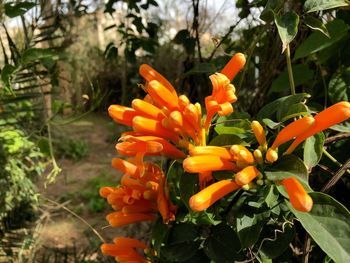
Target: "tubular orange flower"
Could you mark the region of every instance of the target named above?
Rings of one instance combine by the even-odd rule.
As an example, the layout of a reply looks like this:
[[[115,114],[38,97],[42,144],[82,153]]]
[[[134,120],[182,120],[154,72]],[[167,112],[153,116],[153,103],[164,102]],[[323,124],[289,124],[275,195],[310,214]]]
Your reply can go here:
[[[232,156],[229,149],[223,147],[217,146],[198,146],[196,147],[195,147],[189,151],[190,155],[193,156],[211,155],[218,156],[226,160],[232,160]]]
[[[125,214],[120,211],[119,211],[108,214],[106,218],[110,225],[114,227],[118,227],[138,222],[145,221],[154,221],[156,220],[156,216],[154,214],[150,213],[137,213]]]
[[[303,133],[309,129],[314,125],[315,121],[316,120],[312,117],[308,116],[297,120],[291,123],[282,129],[278,134],[271,147],[274,150],[282,144],[298,136]]]
[[[121,124],[128,126],[132,126],[132,121],[134,117],[138,115],[138,114],[134,109],[127,107],[126,107],[119,105],[112,105],[108,108],[108,112],[111,118],[115,121]]]
[[[142,116],[146,116],[151,118],[154,119],[160,120],[164,118],[165,116],[165,114],[158,108],[152,104],[140,99],[134,99],[132,102],[132,107],[135,111],[140,112]]]
[[[147,91],[157,105],[157,106],[169,108],[167,109],[171,110],[175,110],[179,108],[178,98],[177,95],[172,94],[170,91],[159,82],[155,80],[154,80],[150,82],[149,83],[147,87]]]
[[[259,149],[255,149],[257,150],[254,150],[253,154],[255,159],[258,164],[262,165],[263,163],[263,157],[262,153]]]
[[[139,72],[142,77],[148,82],[151,82],[152,80],[156,80],[159,82],[170,91],[173,95],[177,95],[175,90],[174,88],[168,80],[158,72],[150,66],[146,64],[142,64],[139,69]]]
[[[137,249],[142,249],[144,250],[148,247],[144,243],[138,240],[129,238],[121,237],[116,237],[118,238],[114,239],[114,244],[102,244],[101,249],[102,253],[107,255],[114,256],[118,262],[130,262],[147,263],[149,262],[145,257],[140,255],[136,250]]]
[[[237,100],[235,94],[235,90],[234,85],[230,84],[230,80],[223,74],[219,73],[215,73],[209,77],[212,83],[213,89],[212,95],[205,97],[205,103],[207,111],[207,114],[204,127],[207,131],[214,115],[217,113],[221,116],[225,116],[233,112],[233,108],[231,104]]]
[[[186,155],[172,144],[163,138],[155,136],[140,136],[124,135],[121,139],[121,140],[133,142],[143,141],[147,142],[150,141],[158,143],[162,145],[163,147],[162,151],[160,153],[173,158],[176,159],[180,158],[184,158]]]
[[[190,173],[200,173],[210,171],[229,170],[236,171],[239,169],[238,168],[235,164],[217,156],[211,155],[204,155],[200,156],[197,156],[189,157],[184,160],[183,165],[184,170]]]
[[[264,146],[266,145],[266,138],[264,129],[261,124],[257,121],[252,121],[251,126],[251,127],[256,138],[259,144],[259,145]]]
[[[168,130],[169,129],[164,128],[160,122],[156,120],[146,118],[144,117],[138,116],[133,118],[133,125],[132,125],[135,131],[142,133],[144,133],[144,135],[152,135],[169,139],[175,142],[179,142],[179,138],[178,135],[173,132]]]
[[[227,77],[231,82],[233,79],[236,75],[244,66],[246,62],[245,56],[241,53],[236,53],[225,66],[222,70],[221,73],[227,76]]]
[[[317,114],[314,118],[315,119],[315,123],[311,128],[307,130],[303,133],[297,136],[297,137],[284,154],[289,154],[293,152],[296,147],[302,142],[308,138],[319,132],[324,130],[334,125],[342,122],[346,120],[350,117],[350,103],[346,101],[341,102],[337,103],[326,109]]]
[[[113,158],[112,161],[112,167],[114,167],[114,168],[130,175],[138,176],[139,172],[137,166],[129,162],[119,158]]]
[[[313,200],[312,199],[305,190],[301,184],[296,178],[292,177],[287,179],[282,180],[281,184],[283,185],[287,192],[290,199],[290,201],[293,207],[297,210],[303,212],[309,212],[312,208],[313,204]]]
[[[212,184],[190,198],[189,203],[190,206],[193,211],[202,211],[206,209],[214,203],[225,196],[231,192],[236,190],[240,188],[234,181],[228,180],[222,180]]]
[[[271,163],[275,162],[278,158],[278,154],[276,150],[274,150],[271,148],[270,147],[267,151],[266,156],[266,160]]]
[[[242,170],[235,175],[235,181],[238,185],[242,186],[248,184],[257,177],[260,173],[258,169],[254,166],[248,166]]]
[[[129,247],[145,249],[147,248],[146,244],[136,239],[123,237],[118,237],[113,240],[116,245],[120,247]]]
[[[232,145],[230,149],[231,154],[232,152],[233,158],[236,162],[237,160],[237,164],[240,163],[245,167],[245,166],[253,164],[255,161],[253,154],[244,146],[240,145]]]

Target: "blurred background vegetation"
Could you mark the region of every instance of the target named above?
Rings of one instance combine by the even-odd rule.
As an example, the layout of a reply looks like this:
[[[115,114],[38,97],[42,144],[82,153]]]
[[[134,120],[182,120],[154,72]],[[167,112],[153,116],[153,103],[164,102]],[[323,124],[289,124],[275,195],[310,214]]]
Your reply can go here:
[[[329,1],[329,7],[309,12],[302,9],[305,1],[255,0],[220,1],[122,0],[62,0],[52,1],[33,0],[29,1],[0,1],[0,74],[0,262],[109,262],[98,251],[100,241],[90,228],[96,229],[108,238],[121,231],[136,233],[141,238],[149,229],[147,225],[119,230],[106,229],[104,219],[105,203],[98,195],[98,187],[117,182],[117,175],[108,167],[120,129],[107,118],[106,109],[111,104],[128,105],[133,98],[145,96],[137,84],[141,82],[138,72],[139,64],[149,63],[173,83],[180,94],[185,94],[193,101],[201,102],[212,91],[207,77],[221,68],[235,52],[244,52],[247,57],[247,65],[234,82],[238,92],[237,112],[255,116],[258,110],[268,102],[290,93],[286,62],[277,28],[273,21],[273,14],[282,15],[292,11],[299,15],[298,32],[290,47],[296,91],[311,94],[310,104],[316,111],[342,100],[348,100],[350,93],[350,36],[349,32],[350,20],[349,7],[346,1]],[[332,151],[340,164],[348,160],[349,140],[332,138],[326,142],[326,147]],[[338,167],[330,161],[316,166],[316,175],[311,183],[317,191]],[[348,192],[350,187],[349,180],[345,176],[330,193],[349,208]],[[330,131],[329,138],[338,133],[347,139],[350,129],[349,122]]]

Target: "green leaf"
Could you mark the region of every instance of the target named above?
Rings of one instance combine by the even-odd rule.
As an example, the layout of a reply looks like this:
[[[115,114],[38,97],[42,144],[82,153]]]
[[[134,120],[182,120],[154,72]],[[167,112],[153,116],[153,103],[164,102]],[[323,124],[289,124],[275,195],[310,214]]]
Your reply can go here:
[[[16,68],[16,67],[12,66],[14,65],[7,64],[2,68],[1,73],[1,79],[7,88],[8,87],[10,86],[11,73],[12,74]]]
[[[294,82],[296,87],[303,84],[310,82],[313,78],[314,74],[314,71],[309,68],[306,64],[299,64],[297,65],[293,65],[292,68],[294,78]],[[289,81],[288,72],[286,68],[272,83],[269,93],[276,92],[282,92],[288,90],[289,92]]]
[[[181,44],[185,43],[186,40],[190,37],[190,33],[187,29],[183,29],[183,30],[178,31],[173,40],[174,43],[177,44]]]
[[[311,211],[307,213],[297,211],[288,203],[290,209],[313,239],[327,255],[331,257],[336,263],[346,263],[350,262],[350,212],[340,203],[329,195],[322,193],[315,192],[310,194],[314,203]]]
[[[274,232],[274,236],[268,239],[263,239],[259,253],[260,252],[266,257],[271,258],[269,259],[274,259],[284,253],[284,252],[289,246],[289,244],[292,240],[295,234],[295,229],[293,225],[289,224],[283,224],[282,227],[282,231],[278,231],[277,228]]]
[[[297,103],[289,105],[283,105],[277,113],[277,119],[282,122],[283,122],[296,117],[308,115],[308,110],[307,106],[303,103],[299,102],[301,103]]]
[[[167,241],[168,244],[176,244],[185,242],[189,241],[193,241],[197,238],[199,233],[197,228],[196,225],[191,224],[187,224],[179,223],[181,224],[174,225],[171,230],[169,237]]]
[[[350,82],[350,67],[342,71],[338,72],[337,72],[333,75],[329,83],[328,88],[328,94],[332,103],[334,104],[340,101],[348,101],[350,97],[350,88],[349,90]]]
[[[326,10],[338,7],[349,6],[349,2],[345,0],[306,0],[304,4],[304,9],[307,13],[319,11]]]
[[[325,135],[321,132],[319,133],[318,133],[313,136],[306,139],[304,149],[304,162],[306,166],[307,166],[309,170],[318,164],[322,156],[323,151],[323,147],[325,139]]]
[[[198,176],[197,174],[185,173],[185,172],[181,174],[179,185],[181,199],[184,203],[190,212],[191,211],[192,211],[190,207],[189,206],[189,200],[192,195],[196,194],[199,190],[199,183]]]
[[[283,0],[268,0],[264,9],[261,13],[260,18],[261,19],[266,22],[272,22],[274,19],[274,14],[279,13],[279,11],[283,8],[284,2]]]
[[[4,10],[6,15],[11,18],[18,16],[24,15],[24,14],[36,5],[35,3],[26,1],[22,1],[18,3],[8,3],[4,4]]]
[[[271,120],[275,119],[275,116],[278,115],[280,116],[282,111],[283,112],[286,108],[287,109],[292,105],[298,103],[299,103],[310,97],[310,95],[306,93],[298,93],[298,94],[286,96],[278,99],[266,105],[258,112],[257,117],[257,121],[261,121],[266,118]]]
[[[195,255],[199,247],[200,243],[199,241],[194,242],[192,241],[194,240],[190,241],[169,245],[165,245],[167,246],[162,247],[161,252],[162,256],[163,256],[169,260],[165,262],[183,262],[190,259],[191,258]]]
[[[169,233],[169,226],[164,224],[161,218],[160,219],[156,221],[152,228],[152,243],[153,247],[157,252],[158,256],[160,254],[161,250],[160,251],[162,244],[167,237]]]
[[[266,190],[265,200],[264,200],[266,204],[269,208],[271,208],[275,206],[279,196],[278,192],[274,185],[269,185],[271,186],[267,186],[265,192]]]
[[[255,244],[259,238],[260,234],[261,231],[264,224],[264,220],[265,216],[261,214],[256,214],[248,213],[245,211],[241,211],[237,214],[236,221],[236,225],[239,238],[241,242],[242,247],[245,248],[249,247]]]
[[[215,137],[210,141],[209,145],[218,146],[231,146],[234,144],[239,144],[247,146],[247,145],[241,138],[236,135],[232,134],[219,134],[219,135]],[[221,126],[225,128],[229,128],[231,127],[227,127]]]
[[[187,224],[179,223],[181,224],[174,225],[171,229],[165,245],[161,250],[161,252],[165,257],[174,261],[182,262],[194,256],[201,242],[196,241],[198,237],[199,233],[197,226],[192,224]]]
[[[308,184],[308,173],[307,168],[303,161],[296,156],[292,155],[287,155],[283,156],[276,162],[264,171],[267,178],[268,179],[272,181],[279,181],[286,178],[293,177],[297,177],[304,186],[309,190],[310,188]]]
[[[314,32],[304,41],[300,44],[296,51],[293,59],[295,60],[301,58],[302,58],[320,51],[332,45],[340,40],[347,35],[348,30],[349,26],[342,20],[336,19],[326,24],[326,27],[329,33],[330,38],[326,37],[323,33],[319,32]]]
[[[205,255],[202,249],[196,252],[194,256],[182,262],[187,263],[210,263],[210,259]]]
[[[241,254],[239,254],[241,247],[240,241],[238,237],[236,232],[229,226],[223,223],[213,227],[210,236],[206,240],[203,247],[205,254],[215,262],[225,263],[229,263],[238,260],[243,260],[244,256]]]
[[[293,10],[292,12],[288,12],[280,16],[279,15],[275,15],[275,23],[277,27],[279,35],[281,39],[282,43],[282,54],[287,47],[287,46],[295,37],[298,31],[299,17]]]
[[[350,132],[350,121],[346,121],[340,124],[335,125],[329,128],[332,130],[333,130],[341,132]]]
[[[39,60],[50,58],[54,58],[57,54],[54,50],[47,48],[29,48],[31,49],[27,49],[22,55],[22,63],[25,64]]]
[[[319,31],[329,38],[330,38],[329,32],[328,31],[326,27],[321,20],[318,19],[312,16],[306,16],[303,21],[308,27],[314,30],[318,30]]]

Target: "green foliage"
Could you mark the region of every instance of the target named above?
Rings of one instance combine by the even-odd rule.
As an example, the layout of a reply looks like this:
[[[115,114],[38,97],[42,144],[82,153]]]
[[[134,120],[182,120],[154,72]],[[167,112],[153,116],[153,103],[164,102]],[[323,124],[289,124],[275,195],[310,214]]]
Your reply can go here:
[[[338,7],[349,6],[349,3],[345,0],[307,0],[306,2],[305,0],[304,7],[305,11],[310,12],[314,12],[319,11],[326,10]]]
[[[295,37],[298,31],[299,17],[295,12],[289,12],[281,16],[276,16],[275,21],[280,37],[282,41],[282,54],[289,44]]]
[[[314,201],[314,207],[310,213],[302,213],[295,210],[289,205],[291,210],[300,221],[303,226],[319,246],[336,262],[344,263],[350,261],[350,252],[349,254],[350,241],[349,237],[350,233],[350,213],[343,205],[328,195],[317,192],[310,194]]]
[[[2,231],[6,230],[6,225],[4,225],[6,220],[12,220],[11,217],[18,217],[18,215],[14,215],[11,213],[24,205],[30,208],[34,208],[38,203],[38,194],[35,189],[34,182],[36,177],[42,173],[44,167],[42,155],[41,153],[34,143],[27,138],[23,132],[11,126],[1,126],[0,135],[0,163],[2,168],[0,172],[0,230]]]
[[[58,156],[65,158],[71,159],[75,161],[79,161],[86,157],[88,154],[89,149],[88,148],[88,144],[83,140],[67,138],[62,138],[64,139],[58,139],[54,140],[54,146]]]
[[[84,201],[84,208],[86,205],[86,207],[90,213],[97,213],[106,210],[107,206],[106,202],[102,199],[97,190],[98,189],[105,186],[110,186],[112,182],[113,183],[114,183],[112,177],[108,174],[103,172],[98,176],[89,180],[86,184],[85,188],[81,192],[78,197],[82,197]]]

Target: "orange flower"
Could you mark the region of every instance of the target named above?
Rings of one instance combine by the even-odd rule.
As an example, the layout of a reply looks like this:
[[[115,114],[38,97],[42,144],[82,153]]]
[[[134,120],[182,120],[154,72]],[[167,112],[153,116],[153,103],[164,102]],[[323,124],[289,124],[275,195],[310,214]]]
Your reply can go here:
[[[246,167],[235,175],[235,180],[238,185],[242,186],[248,184],[257,177],[260,173],[258,169],[254,166],[248,166]]]
[[[118,212],[113,212],[109,214],[108,214],[106,218],[110,225],[114,227],[118,227],[138,222],[147,221],[154,221],[158,218],[152,213],[131,213],[125,214],[121,211],[116,211]]]
[[[313,200],[312,199],[305,190],[301,184],[296,178],[292,177],[291,178],[285,179],[281,181],[282,186],[283,185],[287,192],[290,199],[290,201],[293,207],[297,210],[303,212],[309,212],[312,208],[313,204]]]
[[[157,106],[161,108],[165,107],[170,110],[174,110],[179,109],[179,104],[178,97],[177,95],[172,93],[163,85],[159,81],[155,80],[153,80],[148,84],[147,89],[148,94],[152,97],[152,99]]]
[[[261,124],[257,121],[252,121],[251,126],[251,127],[256,138],[259,144],[260,145],[264,147],[266,144],[266,139],[265,132]]]
[[[280,145],[288,141],[293,139],[303,133],[309,129],[314,125],[315,121],[316,120],[312,117],[308,116],[297,120],[289,124],[280,131],[274,141],[272,145],[268,150],[266,154],[266,160],[271,163],[275,162],[278,158],[278,154],[276,150]]]
[[[206,209],[214,203],[225,196],[231,192],[236,190],[240,188],[234,181],[228,180],[222,180],[212,184],[190,198],[189,203],[190,206],[193,211],[202,211]]]
[[[155,136],[136,136],[124,134],[120,139],[121,140],[128,143],[147,142],[149,142],[158,143],[162,145],[162,149],[159,153],[154,152],[156,156],[157,155],[163,154],[174,159],[184,158],[186,155],[172,144],[163,138]],[[136,154],[137,148],[135,148],[136,151],[130,151],[130,148],[127,148],[122,145],[118,144],[117,145],[116,147],[119,153],[127,156],[134,155]],[[145,154],[149,156],[149,153]]]
[[[134,109],[126,107],[119,105],[112,105],[108,108],[108,112],[112,119],[117,122],[124,125],[128,126],[132,126],[132,121],[134,117],[138,115],[138,114]]]
[[[210,155],[203,155],[199,156],[195,156],[189,157],[184,160],[183,165],[184,170],[190,173],[199,173],[211,171],[228,170],[237,171],[238,167],[232,162],[230,162],[218,156]]]
[[[346,101],[341,102],[337,103],[326,109],[317,114],[314,118],[315,119],[315,123],[311,128],[307,130],[303,133],[297,136],[297,137],[284,154],[289,154],[293,152],[296,147],[302,142],[308,138],[319,132],[324,130],[334,125],[342,122],[346,120],[350,117],[350,103]]]
[[[245,56],[241,53],[236,53],[225,66],[222,70],[221,73],[227,76],[227,78],[231,81],[233,80],[236,75],[244,66],[246,62]]]
[[[233,112],[233,108],[231,104],[235,102],[237,99],[235,95],[235,88],[230,82],[240,70],[244,67],[245,63],[245,56],[241,53],[236,53],[231,59],[225,66],[221,72],[222,73],[217,73],[210,76],[211,81],[213,86],[213,90],[212,95],[206,97],[205,102],[207,114],[204,126],[205,130],[208,130],[212,119],[217,112],[219,116],[225,116]]]
[[[142,115],[150,118],[160,120],[164,118],[165,116],[165,114],[157,107],[150,103],[140,99],[134,99],[132,102],[132,108],[136,111],[140,113],[142,113]]]
[[[142,77],[148,82],[151,82],[152,80],[156,80],[159,82],[170,91],[173,95],[177,95],[175,90],[174,88],[168,80],[150,66],[146,64],[142,64],[139,69],[139,72]]]
[[[255,160],[253,154],[245,147],[241,145],[232,145],[230,149],[231,154],[233,155],[233,159],[235,160],[238,167],[243,168],[249,165],[251,165],[255,163]]]
[[[206,97],[205,102],[207,114],[204,127],[207,131],[213,117],[217,113],[221,116],[225,116],[230,114],[233,112],[233,108],[231,104],[237,100],[235,94],[235,90],[234,85],[230,84],[230,80],[224,75],[220,73],[216,73],[209,77],[212,83],[213,89],[212,95]]]
[[[177,134],[165,128],[164,127],[161,122],[151,119],[140,116],[137,116],[133,118],[132,125],[135,131],[141,133],[145,135],[151,135],[164,138],[169,139],[176,143],[177,142],[179,141],[179,138]]]
[[[147,163],[141,162],[141,168],[137,167],[134,163],[117,158],[113,158],[113,166],[125,173],[121,179],[121,187],[104,187],[100,189],[100,195],[107,199],[108,203],[117,211],[108,215],[107,218],[111,225],[115,227],[142,221],[152,221],[156,219],[155,212],[159,211],[165,223],[167,223],[175,219],[175,213],[177,208],[173,205],[169,199],[165,176],[160,167],[152,163]],[[142,174],[140,174],[139,170],[143,170]]]
[[[122,237],[118,237],[114,239],[114,244],[104,244],[101,246],[101,250],[103,254],[109,255],[115,257],[117,261],[122,263],[130,262],[147,263],[151,263],[145,257],[139,254],[135,249],[139,249],[146,250],[147,246],[142,242],[138,240],[129,238]]]
[[[232,160],[232,156],[229,149],[225,148],[226,147],[214,146],[199,146],[195,147],[189,151],[190,155],[193,156],[211,155],[218,156],[226,160]]]

